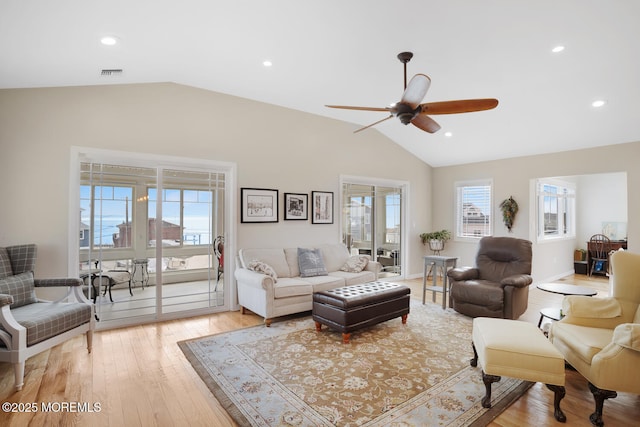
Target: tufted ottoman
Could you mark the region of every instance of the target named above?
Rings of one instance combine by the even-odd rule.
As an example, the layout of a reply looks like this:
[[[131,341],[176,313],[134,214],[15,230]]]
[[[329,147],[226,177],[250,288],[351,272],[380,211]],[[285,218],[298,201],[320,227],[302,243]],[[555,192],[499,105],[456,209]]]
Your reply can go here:
[[[560,401],[565,397],[565,365],[563,356],[534,324],[514,320],[478,317],[473,319],[472,339],[473,341],[474,357],[471,361],[471,366],[476,367],[479,359],[482,370],[482,376],[486,389],[486,394],[482,400],[482,406],[486,408],[491,407],[491,384],[500,380],[502,375],[529,381],[545,383],[550,390],[554,391],[554,416],[557,421],[565,422],[566,418],[560,407]]]
[[[377,281],[349,286],[313,293],[312,317],[315,322],[316,330],[320,332],[322,324],[342,333],[344,344],[349,343],[351,332],[359,329],[377,324],[398,317],[402,317],[402,323],[406,324],[409,311],[410,289],[404,285]]]

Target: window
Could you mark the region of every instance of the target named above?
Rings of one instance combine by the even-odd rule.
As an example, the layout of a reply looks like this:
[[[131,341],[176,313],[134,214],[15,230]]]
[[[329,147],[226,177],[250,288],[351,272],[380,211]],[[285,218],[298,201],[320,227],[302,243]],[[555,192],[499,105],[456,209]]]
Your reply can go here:
[[[537,234],[538,240],[554,239],[575,236],[575,187],[572,183],[555,180],[545,179],[539,179],[536,183],[537,215]]]
[[[469,183],[456,183],[456,237],[463,238],[479,238],[492,235],[492,181],[478,181]]]
[[[103,185],[94,185],[88,184],[80,186],[80,203],[81,213],[80,236],[80,248],[99,248],[103,249],[114,248],[132,248],[131,234],[132,212],[132,202],[133,188],[129,186]],[[89,230],[94,230],[91,238]]]
[[[212,226],[209,213],[213,198],[213,190],[204,190],[177,188],[166,188],[162,190],[163,246],[207,245],[211,243],[210,239]],[[148,216],[150,224],[150,230],[148,244],[151,247],[155,246],[154,228],[152,222],[155,217],[157,194],[157,188],[148,188]]]

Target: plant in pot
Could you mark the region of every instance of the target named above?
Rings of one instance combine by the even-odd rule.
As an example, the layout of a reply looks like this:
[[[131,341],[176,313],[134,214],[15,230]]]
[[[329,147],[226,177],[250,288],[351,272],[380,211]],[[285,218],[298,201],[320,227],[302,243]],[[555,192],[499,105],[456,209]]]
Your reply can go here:
[[[444,249],[444,243],[451,239],[451,231],[444,229],[442,230],[419,234],[423,245],[429,244],[429,248],[433,251],[439,251]]]

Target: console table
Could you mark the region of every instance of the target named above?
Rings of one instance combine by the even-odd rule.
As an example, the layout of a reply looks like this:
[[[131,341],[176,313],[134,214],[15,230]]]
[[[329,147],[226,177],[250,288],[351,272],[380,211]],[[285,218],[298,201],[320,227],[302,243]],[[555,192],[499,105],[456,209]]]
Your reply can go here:
[[[455,269],[458,257],[451,257],[436,255],[424,256],[423,283],[423,296],[422,303],[425,304],[426,292],[428,290],[432,291],[432,301],[435,302],[435,292],[443,292],[442,308],[445,309],[446,307],[448,287],[447,272],[450,267]],[[437,286],[436,282],[438,267],[441,268],[443,279],[442,287]],[[433,267],[432,273],[433,285],[428,287],[427,284],[428,267]],[[449,300],[449,306],[452,307],[452,302]]]

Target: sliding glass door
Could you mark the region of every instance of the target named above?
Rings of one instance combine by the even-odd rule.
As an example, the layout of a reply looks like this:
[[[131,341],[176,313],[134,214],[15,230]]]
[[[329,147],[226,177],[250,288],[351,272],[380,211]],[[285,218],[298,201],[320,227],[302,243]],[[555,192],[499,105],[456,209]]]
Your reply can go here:
[[[342,190],[342,239],[353,254],[366,254],[381,263],[383,268],[381,277],[402,276],[403,218],[405,185],[393,183],[388,184],[376,182],[368,183],[364,179],[343,179]]]
[[[146,321],[219,311],[229,308],[228,287],[224,272],[224,261],[229,171],[214,165],[208,170],[182,165],[156,163],[148,167],[129,164],[126,158],[106,160],[85,158],[79,160],[79,206],[80,210],[78,255],[80,276],[85,280],[87,297],[94,300],[100,327],[109,327]]]

